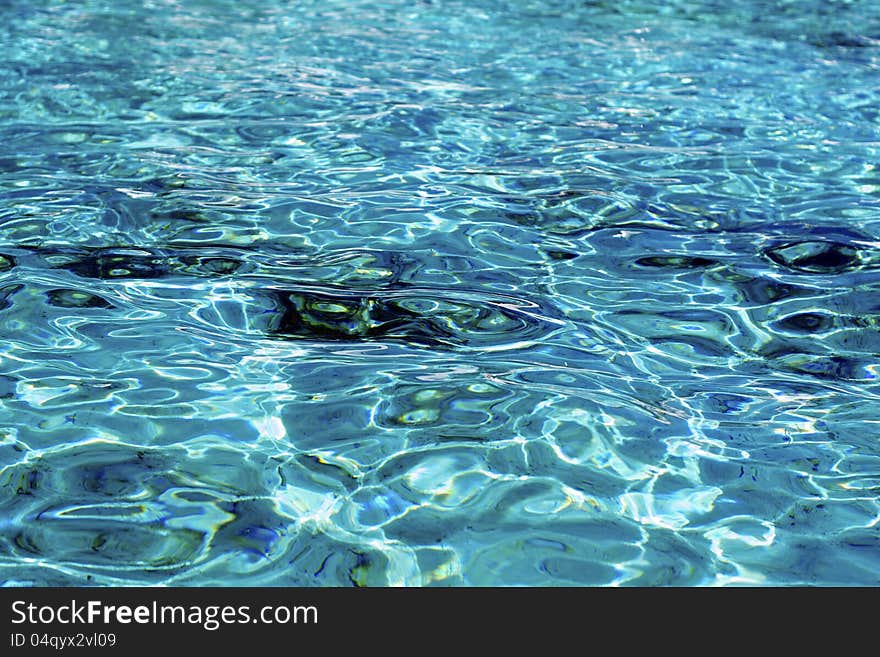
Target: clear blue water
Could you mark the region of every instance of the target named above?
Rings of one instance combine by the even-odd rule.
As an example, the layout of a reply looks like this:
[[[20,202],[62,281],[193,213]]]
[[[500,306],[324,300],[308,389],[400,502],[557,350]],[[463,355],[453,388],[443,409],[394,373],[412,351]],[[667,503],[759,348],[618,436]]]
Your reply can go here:
[[[880,3],[869,0],[598,2],[508,0],[102,1],[8,0],[0,5],[0,582],[12,585],[713,585],[880,585]]]

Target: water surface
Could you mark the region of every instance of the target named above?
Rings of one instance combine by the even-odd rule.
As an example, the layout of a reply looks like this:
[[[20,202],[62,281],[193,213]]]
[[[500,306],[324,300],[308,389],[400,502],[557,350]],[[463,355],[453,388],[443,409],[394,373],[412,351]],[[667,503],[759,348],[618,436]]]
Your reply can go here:
[[[880,585],[880,4],[866,0],[598,2],[508,0],[100,1],[12,0],[0,6],[0,581],[10,585],[801,585]]]

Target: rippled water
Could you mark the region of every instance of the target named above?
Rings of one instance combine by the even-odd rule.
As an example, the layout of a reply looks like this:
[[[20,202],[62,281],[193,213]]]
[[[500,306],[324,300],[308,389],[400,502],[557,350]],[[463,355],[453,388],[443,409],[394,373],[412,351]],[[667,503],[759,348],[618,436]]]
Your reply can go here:
[[[0,582],[30,585],[503,585],[880,584],[880,4],[869,0],[598,2],[507,0],[99,1],[12,0],[0,7]]]

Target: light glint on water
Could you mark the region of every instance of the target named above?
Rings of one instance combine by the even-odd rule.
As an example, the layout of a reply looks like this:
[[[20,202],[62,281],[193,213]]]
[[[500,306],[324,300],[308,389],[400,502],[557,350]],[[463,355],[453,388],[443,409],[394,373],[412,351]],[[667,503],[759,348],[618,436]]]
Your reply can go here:
[[[0,26],[0,525],[0,582],[30,585],[474,586],[479,585],[880,585],[880,141],[880,4],[866,1],[584,2],[564,0],[224,2],[15,0],[4,4]]]

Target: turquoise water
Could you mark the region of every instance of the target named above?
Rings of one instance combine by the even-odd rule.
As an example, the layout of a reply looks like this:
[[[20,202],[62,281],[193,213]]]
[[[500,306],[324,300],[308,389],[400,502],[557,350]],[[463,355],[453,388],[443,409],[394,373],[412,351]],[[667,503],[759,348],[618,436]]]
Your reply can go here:
[[[508,0],[104,1],[13,0],[0,3],[0,582],[10,585],[801,585],[880,585],[880,4],[869,0],[602,2]]]

